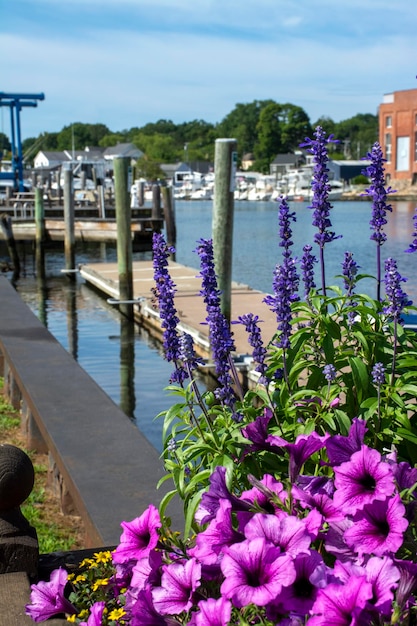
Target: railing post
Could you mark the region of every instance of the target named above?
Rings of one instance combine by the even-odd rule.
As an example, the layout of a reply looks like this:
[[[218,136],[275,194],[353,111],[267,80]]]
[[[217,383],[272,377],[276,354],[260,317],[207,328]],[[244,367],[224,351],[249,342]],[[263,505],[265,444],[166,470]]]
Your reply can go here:
[[[65,240],[64,244],[65,250],[65,269],[72,270],[68,274],[69,280],[76,280],[75,272],[71,272],[75,269],[75,226],[73,184],[73,174],[71,170],[65,168],[64,173],[64,213],[65,235]]]

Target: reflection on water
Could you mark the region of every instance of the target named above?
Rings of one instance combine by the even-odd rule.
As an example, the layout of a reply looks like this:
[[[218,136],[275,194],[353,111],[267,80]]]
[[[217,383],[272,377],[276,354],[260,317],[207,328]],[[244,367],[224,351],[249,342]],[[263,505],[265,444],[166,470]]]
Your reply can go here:
[[[58,340],[105,391],[134,421],[157,449],[161,449],[162,420],[155,420],[155,415],[171,406],[172,398],[163,390],[167,385],[173,368],[162,357],[160,345],[146,331],[130,323],[93,290],[79,279],[73,284],[59,273],[63,265],[63,252],[46,252],[46,280],[36,279],[35,264],[31,248],[21,252],[23,271],[17,286],[19,293]],[[278,203],[243,202],[235,204],[233,266],[233,279],[265,292],[271,291],[274,267],[281,258],[281,250],[278,245]],[[376,251],[369,226],[371,211],[370,202],[335,202],[331,215],[334,232],[343,236],[325,247],[327,284],[341,284],[340,279],[332,279],[340,273],[345,250],[352,251],[362,273],[376,274]],[[415,270],[417,255],[403,253],[412,241],[414,204],[410,202],[393,202],[393,213],[388,215],[388,223],[385,229],[388,238],[382,249],[382,259],[393,256],[397,261],[400,272],[409,279],[403,289],[417,303],[417,274]],[[176,211],[178,241],[176,259],[180,263],[197,268],[199,263],[198,255],[194,251],[198,238],[211,236],[212,202],[177,202]],[[294,202],[291,209],[296,212],[297,221],[293,228],[294,254],[301,257],[303,245],[314,242],[315,229],[311,224],[312,214],[306,203]],[[116,248],[107,244],[77,245],[76,262],[116,261]],[[375,297],[375,280],[365,279],[358,290]],[[135,253],[133,259],[150,258],[150,253]],[[201,382],[202,391],[207,387]]]

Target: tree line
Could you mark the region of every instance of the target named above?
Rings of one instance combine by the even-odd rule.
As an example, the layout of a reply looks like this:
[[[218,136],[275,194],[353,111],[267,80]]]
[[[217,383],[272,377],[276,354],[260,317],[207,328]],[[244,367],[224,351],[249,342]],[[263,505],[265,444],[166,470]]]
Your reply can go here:
[[[234,108],[221,122],[214,124],[199,119],[179,124],[163,119],[137,127],[114,132],[104,124],[76,123],[65,126],[60,132],[46,132],[37,137],[28,138],[23,143],[23,152],[33,158],[39,150],[57,151],[70,149],[74,145],[75,150],[82,150],[87,146],[111,147],[119,143],[131,142],[144,152],[143,167],[151,168],[161,163],[207,161],[214,161],[214,139],[222,137],[232,137],[237,140],[239,160],[246,154],[252,154],[254,161],[253,170],[266,172],[277,154],[294,152],[306,137],[311,137],[315,127],[320,124],[328,134],[332,133],[340,143],[332,145],[333,149],[332,158],[362,158],[378,138],[378,116],[371,114],[359,114],[340,122],[335,122],[329,117],[320,117],[313,125],[306,112],[300,107],[289,103],[281,104],[271,100],[255,100],[249,104],[238,103]],[[0,151],[10,149],[10,142],[5,134],[0,132]]]

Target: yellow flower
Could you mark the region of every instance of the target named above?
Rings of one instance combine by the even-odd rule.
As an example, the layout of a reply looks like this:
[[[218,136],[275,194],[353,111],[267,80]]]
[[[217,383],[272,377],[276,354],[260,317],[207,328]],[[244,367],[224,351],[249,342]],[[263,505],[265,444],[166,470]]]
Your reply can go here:
[[[74,614],[67,616],[66,621],[71,623],[75,623],[76,617],[76,615]]]
[[[84,574],[80,574],[75,577],[75,575],[71,575],[73,576],[73,580],[72,581],[75,586],[78,583],[86,581],[86,577]]]
[[[80,564],[80,567],[90,567],[95,564],[93,559],[86,558],[88,559],[84,559]]]
[[[116,608],[118,609],[113,609],[110,613],[109,611],[108,618],[110,620],[117,620],[121,618],[126,615],[126,611],[122,608]]]
[[[108,585],[109,579],[107,578],[105,579],[98,579],[93,583],[92,588],[93,591],[97,591],[97,590],[100,586],[104,586]]]
[[[109,551],[101,551],[103,552],[94,553],[94,556],[97,563],[106,563],[112,560],[111,552]]]

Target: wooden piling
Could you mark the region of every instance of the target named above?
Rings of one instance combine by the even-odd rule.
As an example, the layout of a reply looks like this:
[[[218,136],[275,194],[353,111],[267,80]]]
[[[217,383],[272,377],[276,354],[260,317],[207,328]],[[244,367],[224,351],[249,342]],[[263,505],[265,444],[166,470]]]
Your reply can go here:
[[[161,208],[161,193],[159,184],[153,184],[152,187],[152,210],[151,215],[152,219],[160,219],[162,215]]]
[[[215,178],[212,225],[213,245],[215,267],[218,279],[218,285],[221,292],[221,309],[226,318],[230,323],[231,313],[231,291],[232,269],[233,235],[234,197],[235,176],[237,159],[237,143],[235,139],[216,139],[215,144]]]
[[[20,262],[15,240],[14,238],[12,224],[12,218],[6,214],[2,214],[0,217],[0,225],[4,234],[6,241],[9,254],[12,262],[13,268],[13,282],[19,278],[20,274]]]
[[[36,273],[38,277],[43,278],[45,277],[45,251],[44,247],[45,243],[45,216],[43,196],[43,190],[38,187],[35,190],[35,225],[36,229],[35,238],[35,255]]]
[[[176,242],[176,226],[175,219],[174,200],[172,191],[172,187],[168,187],[165,185],[161,187],[163,207],[165,224],[166,238],[168,245],[175,246]]]
[[[114,159],[114,180],[115,202],[117,229],[117,251],[119,282],[120,311],[128,318],[133,318],[133,305],[127,302],[133,300],[133,281],[132,258],[131,216],[128,187],[128,175],[129,159],[125,157],[119,157]]]
[[[145,202],[145,183],[143,180],[139,181],[138,201],[139,207],[143,207]]]
[[[70,271],[67,275],[70,280],[76,280],[75,272],[71,271],[75,269],[75,220],[74,205],[73,182],[73,174],[71,170],[65,168],[64,173],[64,226],[65,232],[64,236],[65,264],[65,269]]]

